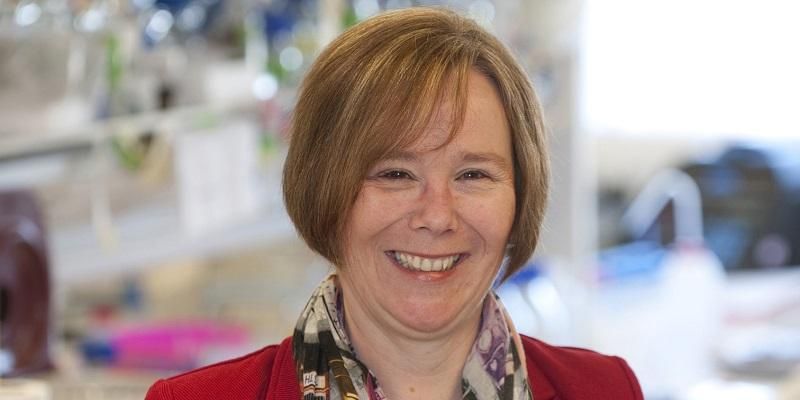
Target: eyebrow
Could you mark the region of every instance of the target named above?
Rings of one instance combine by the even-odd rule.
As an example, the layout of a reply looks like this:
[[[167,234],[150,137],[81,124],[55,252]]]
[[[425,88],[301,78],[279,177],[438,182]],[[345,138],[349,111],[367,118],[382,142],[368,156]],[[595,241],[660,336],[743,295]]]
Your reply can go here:
[[[503,157],[495,153],[491,152],[480,152],[476,153],[472,152],[463,152],[459,154],[463,160],[469,162],[487,162],[495,164],[499,167],[508,171],[511,167],[508,161]]]
[[[417,156],[414,152],[404,151],[397,151],[391,153],[386,156],[381,158],[381,161],[413,161],[417,160]]]
[[[511,166],[505,158],[493,152],[466,152],[462,151],[457,156],[462,160],[468,162],[486,162],[495,164],[500,168],[506,170],[510,170]],[[405,161],[410,162],[418,160],[416,153],[408,151],[397,151],[399,152],[394,152],[383,158],[382,161]]]

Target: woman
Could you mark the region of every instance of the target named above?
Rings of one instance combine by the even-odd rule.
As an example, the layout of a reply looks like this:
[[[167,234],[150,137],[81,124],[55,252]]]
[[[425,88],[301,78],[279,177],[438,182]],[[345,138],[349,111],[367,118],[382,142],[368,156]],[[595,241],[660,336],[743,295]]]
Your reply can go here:
[[[496,39],[470,20],[441,9],[415,8],[381,14],[348,30],[323,51],[305,78],[294,115],[290,148],[284,171],[284,196],[289,214],[307,245],[330,261],[336,270],[315,291],[298,321],[293,337],[244,357],[157,382],[148,393],[148,399],[555,399],[642,399],[638,383],[625,361],[584,350],[553,347],[518,334],[490,287],[504,264],[503,279],[520,269],[535,248],[547,198],[548,168],[540,107],[523,70]]]

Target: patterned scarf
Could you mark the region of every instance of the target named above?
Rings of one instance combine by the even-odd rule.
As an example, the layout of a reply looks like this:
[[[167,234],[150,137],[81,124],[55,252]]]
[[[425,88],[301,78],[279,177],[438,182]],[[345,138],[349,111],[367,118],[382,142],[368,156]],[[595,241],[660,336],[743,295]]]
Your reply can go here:
[[[374,376],[367,367],[356,358],[344,328],[341,297],[335,281],[335,274],[330,274],[320,285],[311,296],[296,325],[293,338],[293,348],[298,374],[301,380],[303,400],[387,400]],[[462,398],[469,400],[533,400],[527,379],[524,354],[519,336],[514,329],[510,319],[496,296],[492,294],[485,299],[479,331],[462,372]]]

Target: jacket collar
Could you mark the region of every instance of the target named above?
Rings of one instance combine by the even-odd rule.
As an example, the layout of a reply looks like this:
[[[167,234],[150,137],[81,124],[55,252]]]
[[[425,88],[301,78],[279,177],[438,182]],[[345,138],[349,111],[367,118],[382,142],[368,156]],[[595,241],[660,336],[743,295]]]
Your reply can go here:
[[[271,369],[271,373],[268,393],[264,400],[296,400],[302,397],[298,379],[296,375],[295,366],[292,350],[292,340],[291,336],[283,340],[279,347],[274,363]]]

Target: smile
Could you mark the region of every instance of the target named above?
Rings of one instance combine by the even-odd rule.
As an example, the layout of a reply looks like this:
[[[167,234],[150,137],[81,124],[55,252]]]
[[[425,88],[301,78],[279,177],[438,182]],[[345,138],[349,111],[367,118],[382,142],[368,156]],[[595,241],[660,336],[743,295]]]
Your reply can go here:
[[[388,254],[397,261],[399,265],[411,271],[432,272],[440,272],[450,270],[461,260],[462,256],[461,254],[436,258],[427,258],[396,251],[389,251]]]

